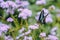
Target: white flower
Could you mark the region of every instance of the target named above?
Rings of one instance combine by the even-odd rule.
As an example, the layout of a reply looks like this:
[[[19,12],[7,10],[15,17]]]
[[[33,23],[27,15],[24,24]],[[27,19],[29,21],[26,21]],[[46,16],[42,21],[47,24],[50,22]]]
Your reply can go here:
[[[33,24],[35,25],[31,25],[30,24],[29,29],[34,29],[32,30],[37,29],[39,28],[39,25],[37,24]]]
[[[51,40],[58,40],[58,37],[51,35],[50,35],[47,37]]]
[[[52,5],[48,8],[51,10],[55,10],[55,6],[53,5]]]
[[[45,32],[41,32],[43,33],[40,33],[39,37],[46,37],[46,33]]]
[[[36,1],[36,5],[40,5],[44,4],[45,5],[46,4],[46,0],[38,0],[40,1]]]
[[[12,22],[13,20],[10,16],[7,20],[8,22]]]

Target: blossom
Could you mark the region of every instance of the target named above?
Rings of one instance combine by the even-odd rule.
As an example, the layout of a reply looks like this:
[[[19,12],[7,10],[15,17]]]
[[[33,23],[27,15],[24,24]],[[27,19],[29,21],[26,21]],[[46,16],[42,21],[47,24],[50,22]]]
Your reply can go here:
[[[30,37],[26,36],[25,35],[23,40],[32,40],[32,39],[31,35]]]
[[[19,33],[22,33],[25,29],[23,26],[22,29],[19,30]]]
[[[2,36],[4,32],[5,33],[6,33],[10,27],[9,26],[9,25],[4,24],[0,24],[0,36]]]
[[[14,39],[10,36],[5,36],[4,39],[7,40],[12,40]]]
[[[23,11],[23,8],[19,8],[18,11],[19,12]]]
[[[11,1],[6,1],[6,3],[10,6],[8,7],[12,7],[13,11],[16,7],[17,9],[17,6],[15,2]]]
[[[40,37],[46,37],[46,33],[45,32],[41,32],[39,36]]]
[[[18,16],[18,17],[22,17],[22,19],[27,19],[27,17],[31,17],[32,13],[32,11],[28,9],[24,9]]]
[[[5,10],[7,14],[14,14],[14,10],[7,8],[9,9]]]
[[[51,31],[54,32],[59,28],[56,26],[52,28]]]
[[[23,34],[27,35],[31,33],[31,30],[29,30]]]
[[[49,8],[49,10],[55,10],[55,6],[53,5],[52,4]]]
[[[2,0],[0,0],[0,3],[5,2]]]
[[[56,35],[56,32],[50,32],[51,35]]]
[[[6,2],[2,2],[0,5],[0,7],[4,8],[8,8],[9,6]]]
[[[58,37],[57,36],[49,35],[48,34],[48,38],[51,40],[58,40]]]
[[[13,22],[13,18],[10,17],[6,20],[9,22]]]
[[[27,8],[29,4],[29,2],[27,1],[21,1],[21,6],[25,8]]]
[[[41,9],[44,10],[44,15],[45,17],[48,13],[49,15],[49,10],[45,8]]]
[[[20,35],[16,37],[16,39],[20,39],[19,38],[29,34],[31,33],[31,30],[28,30],[27,32],[20,34],[18,34]]]
[[[16,37],[17,40],[21,37],[22,37],[26,34],[23,33],[22,34],[18,34],[20,35]]]
[[[60,14],[55,15],[57,16],[58,19],[60,16]]]
[[[35,25],[31,25],[30,24],[29,29],[34,29],[32,30],[37,29],[39,28],[39,25],[37,24],[33,24]]]
[[[46,18],[45,22],[48,23],[52,23],[53,21],[52,16],[49,14]]]
[[[40,1],[36,1],[36,5],[40,5],[44,4],[45,5],[46,4],[46,0],[38,0]]]

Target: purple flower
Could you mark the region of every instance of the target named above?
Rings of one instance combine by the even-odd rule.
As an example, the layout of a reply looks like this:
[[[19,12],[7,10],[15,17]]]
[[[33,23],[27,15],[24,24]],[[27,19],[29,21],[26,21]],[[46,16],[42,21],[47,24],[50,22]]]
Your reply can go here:
[[[1,24],[0,27],[0,31],[5,32],[7,32],[10,27],[9,26],[5,24]]]
[[[46,37],[46,33],[45,32],[41,32],[43,33],[40,33],[39,37]]]
[[[52,23],[53,21],[52,16],[49,14],[46,18],[45,22],[48,23]]]
[[[4,8],[8,8],[9,6],[6,2],[2,2],[0,5],[2,5],[0,7]]]
[[[22,33],[25,29],[23,26],[22,29],[19,30],[19,33]]]
[[[31,25],[30,24],[29,29],[34,29],[32,30],[37,29],[39,28],[39,25],[37,24],[33,24],[35,25]]]
[[[28,19],[26,18],[31,17],[32,13],[32,11],[28,9],[25,9],[17,16],[20,17],[23,19]]]
[[[2,0],[0,0],[0,3],[5,2]]]
[[[36,5],[40,5],[44,4],[45,5],[46,4],[46,0],[38,0],[40,1],[36,1]]]
[[[31,35],[30,37],[26,36],[25,35],[23,40],[32,40],[32,39]]]
[[[27,35],[31,33],[31,30],[29,30],[23,34]]]
[[[14,20],[10,17],[6,20],[9,22],[13,22]]]
[[[50,35],[47,37],[51,40],[58,40],[58,37],[56,36]]]

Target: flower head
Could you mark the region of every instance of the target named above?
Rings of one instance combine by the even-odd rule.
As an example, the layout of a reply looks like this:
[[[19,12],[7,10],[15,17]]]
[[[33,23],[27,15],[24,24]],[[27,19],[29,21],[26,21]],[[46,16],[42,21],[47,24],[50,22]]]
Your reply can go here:
[[[7,32],[10,27],[8,25],[4,24],[0,24],[0,31],[3,32]]]
[[[46,33],[45,32],[41,32],[43,33],[40,33],[39,37],[46,37]]]
[[[13,22],[13,20],[10,16],[7,20],[9,22]]]
[[[35,25],[31,25],[30,24],[29,29],[34,29],[32,30],[37,29],[39,28],[39,25],[37,24],[33,24]]]
[[[17,16],[20,17],[23,19],[28,19],[26,18],[31,17],[32,13],[32,11],[28,9],[25,9]]]

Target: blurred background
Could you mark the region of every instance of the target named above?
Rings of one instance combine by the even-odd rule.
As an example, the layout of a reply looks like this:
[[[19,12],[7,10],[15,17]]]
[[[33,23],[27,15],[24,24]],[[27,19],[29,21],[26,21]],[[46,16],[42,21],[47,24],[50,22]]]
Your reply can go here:
[[[60,40],[60,0],[0,0],[0,40]],[[42,15],[42,19],[40,23],[39,20],[40,22],[39,17],[42,12],[42,10],[44,10],[44,15],[43,13]],[[45,17],[45,21],[46,24],[41,23],[44,17],[43,16],[43,15],[46,16],[47,15],[46,19]]]

